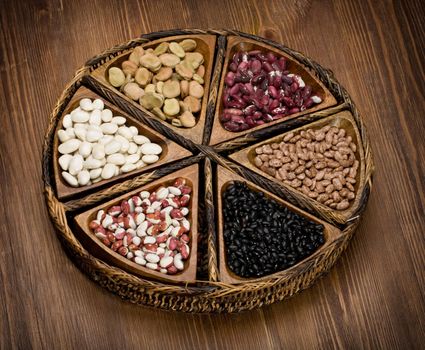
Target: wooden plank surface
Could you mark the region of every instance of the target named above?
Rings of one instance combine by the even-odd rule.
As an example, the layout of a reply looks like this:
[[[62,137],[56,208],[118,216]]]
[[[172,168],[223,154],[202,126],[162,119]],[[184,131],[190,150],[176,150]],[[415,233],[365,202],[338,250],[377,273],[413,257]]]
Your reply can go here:
[[[125,348],[196,349],[323,348],[422,348],[425,331],[424,263],[425,249],[425,122],[424,25],[425,9],[422,1],[315,1],[301,0],[279,1],[112,1],[64,1],[44,0],[0,1],[1,28],[0,97],[0,209],[3,218],[0,222],[0,349]],[[145,32],[184,27],[232,28],[272,38],[304,53],[332,69],[341,83],[347,88],[362,113],[370,135],[376,166],[374,188],[364,218],[349,248],[329,274],[308,290],[287,301],[254,311],[233,315],[189,315],[146,309],[128,304],[91,282],[65,255],[49,220],[42,193],[41,166],[41,149],[49,114],[72,73],[89,58],[105,49]]]

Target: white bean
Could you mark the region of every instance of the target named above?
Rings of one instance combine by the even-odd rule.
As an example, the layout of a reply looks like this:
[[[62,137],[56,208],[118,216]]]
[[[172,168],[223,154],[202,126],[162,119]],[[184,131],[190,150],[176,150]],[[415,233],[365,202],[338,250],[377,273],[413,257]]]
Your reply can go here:
[[[81,109],[85,111],[92,111],[93,109],[92,101],[88,98],[84,98],[82,99],[81,99],[79,104]]]
[[[78,128],[74,128],[75,135],[79,140],[84,141],[86,140],[87,129],[80,127]]]
[[[63,120],[62,124],[63,128],[68,129],[66,128],[71,128],[73,124],[72,119],[70,114],[66,114],[63,119]]]
[[[133,135],[131,131],[128,127],[124,126],[122,126],[118,128],[118,134],[122,136],[128,140],[131,140],[133,137]]]
[[[138,131],[139,132],[137,128],[134,126],[130,126],[129,128],[133,135],[133,137],[138,135]]]
[[[62,130],[59,130],[57,134],[59,139],[61,143],[65,142],[71,139],[71,137],[66,131],[61,129]]]
[[[133,137],[133,141],[138,145],[142,145],[148,143],[150,143],[150,141],[148,137],[141,135],[134,135]]]
[[[119,152],[121,148],[122,144],[114,139],[103,147],[106,155],[110,155]]]
[[[111,121],[113,117],[113,113],[112,112],[110,109],[104,109],[101,114],[102,118],[102,121],[106,123]]]
[[[67,172],[63,171],[65,172],[62,172],[62,176],[66,181],[68,184],[74,187],[76,187],[78,186],[78,182],[76,178]]]
[[[84,159],[83,158],[80,154],[77,154],[70,160],[68,172],[75,177],[83,168]]]
[[[140,155],[136,154],[133,154],[126,157],[126,163],[130,163],[133,164],[138,162],[140,158]]]
[[[96,109],[92,111],[90,115],[89,124],[94,125],[100,126],[102,122],[101,115],[101,111],[98,109]]]
[[[101,176],[102,170],[102,168],[96,168],[98,169],[93,169],[89,171],[90,177],[90,179],[94,180],[95,179]]]
[[[179,270],[183,270],[184,268],[184,264],[182,260],[182,257],[180,253],[179,253],[175,255],[173,261],[175,267]]]
[[[161,154],[162,150],[161,146],[157,145],[159,144],[151,143],[146,143],[141,146],[141,152],[145,155],[157,155]]]
[[[109,179],[114,176],[116,167],[114,164],[107,163],[104,167],[102,171],[101,176],[104,179]]]
[[[89,142],[85,141],[81,143],[79,147],[79,153],[82,157],[87,158],[92,152],[92,144]]]
[[[71,160],[73,156],[69,154],[65,154],[61,156],[60,156],[58,160],[59,164],[62,169],[62,170],[67,171],[69,166],[70,160]]]
[[[111,122],[118,125],[124,125],[126,122],[126,118],[125,118],[121,116],[117,116],[112,118]]]
[[[123,165],[120,169],[123,173],[126,173],[136,170],[136,168],[137,168],[135,164],[127,163]]]
[[[84,123],[88,121],[90,116],[88,112],[81,110],[77,110],[75,113],[71,114],[72,121],[75,123]]]
[[[71,139],[59,145],[58,149],[59,153],[63,154],[67,154],[75,152],[79,147],[81,142],[80,140],[76,139]]]
[[[105,123],[100,126],[103,133],[105,134],[109,134],[111,135],[116,133],[118,129],[118,126],[116,124],[112,123]]]
[[[96,142],[102,138],[103,137],[103,133],[98,131],[92,130],[88,130],[86,136],[86,141],[91,142]]]
[[[101,159],[105,157],[105,154],[104,145],[98,143],[94,145],[92,149],[92,154],[93,158],[97,159]]]
[[[104,108],[104,104],[103,100],[99,99],[95,99],[93,102],[93,108],[97,110],[103,110]]]
[[[109,155],[106,159],[107,163],[110,163],[116,165],[124,165],[126,162],[126,158],[123,154],[119,153]]]
[[[130,142],[129,144],[129,148],[127,152],[130,154],[134,154],[138,152],[138,148],[137,144],[133,143],[135,142]]]
[[[81,170],[83,171],[79,172],[77,177],[79,185],[84,186],[88,184],[90,180],[90,173],[86,170]]]
[[[156,155],[145,155],[142,157],[142,161],[147,164],[152,164],[158,161],[159,159],[160,158]]]
[[[84,168],[89,170],[94,169],[100,168],[102,165],[102,161],[98,159],[90,158],[90,157],[86,159],[84,163]]]

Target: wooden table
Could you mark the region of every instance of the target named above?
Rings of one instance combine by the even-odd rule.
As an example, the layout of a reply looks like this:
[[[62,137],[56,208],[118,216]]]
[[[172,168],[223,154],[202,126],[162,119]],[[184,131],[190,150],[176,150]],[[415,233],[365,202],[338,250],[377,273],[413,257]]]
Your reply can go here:
[[[75,348],[147,348],[210,349],[239,348],[243,349],[274,348],[421,348],[425,332],[424,272],[425,190],[425,65],[424,5],[419,1],[275,1],[154,1],[27,1],[1,1],[1,51],[0,206],[1,210],[0,287],[0,348],[45,348],[52,349]],[[349,248],[329,274],[308,290],[287,301],[254,311],[235,315],[190,315],[146,309],[123,302],[88,279],[65,255],[50,222],[44,202],[41,174],[41,152],[48,116],[65,85],[79,66],[87,59],[109,47],[145,32],[184,27],[233,28],[274,39],[302,52],[331,68],[356,102],[368,127],[376,163],[376,173],[373,191],[362,222]]]

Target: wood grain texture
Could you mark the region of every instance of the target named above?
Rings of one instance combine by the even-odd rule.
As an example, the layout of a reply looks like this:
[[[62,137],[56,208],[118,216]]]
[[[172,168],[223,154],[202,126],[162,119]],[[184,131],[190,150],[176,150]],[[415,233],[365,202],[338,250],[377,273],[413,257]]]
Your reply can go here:
[[[425,65],[424,4],[420,1],[313,1],[303,0],[275,1],[133,1],[106,0],[102,1],[2,1],[0,5],[0,101],[1,105],[0,152],[0,208],[4,219],[0,223],[2,241],[0,251],[0,348],[144,348],[209,349],[245,348],[421,348],[425,331],[425,238],[425,121]],[[362,221],[349,248],[329,274],[308,290],[287,301],[254,311],[233,315],[198,316],[151,310],[128,304],[99,287],[78,270],[63,252],[45,208],[41,175],[41,149],[48,116],[57,98],[78,67],[89,58],[105,49],[146,32],[187,27],[232,28],[274,39],[303,52],[332,70],[354,99],[368,127],[376,165],[374,189]]]

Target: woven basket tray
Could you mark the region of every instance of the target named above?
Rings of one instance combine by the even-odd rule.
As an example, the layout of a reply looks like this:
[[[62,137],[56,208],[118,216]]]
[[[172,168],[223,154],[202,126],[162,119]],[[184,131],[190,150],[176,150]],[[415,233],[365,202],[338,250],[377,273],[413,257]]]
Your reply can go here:
[[[285,299],[308,287],[330,269],[347,246],[366,206],[372,185],[373,164],[371,151],[364,124],[348,93],[336,80],[331,72],[300,53],[266,39],[236,31],[190,29],[165,31],[147,34],[111,49],[91,59],[78,70],[61,95],[51,115],[43,149],[43,171],[47,206],[59,237],[69,255],[82,271],[106,289],[133,303],[151,307],[188,312],[235,312],[251,309]],[[197,220],[198,229],[197,262],[193,280],[182,283],[173,283],[132,273],[100,255],[81,239],[74,224],[75,216],[166,176],[193,166],[199,169]],[[221,231],[220,187],[226,179],[235,180],[244,178],[253,187],[258,188],[329,227],[331,239],[317,252],[291,268],[262,278],[241,281],[231,278],[220,256],[219,235]],[[72,196],[58,192],[57,149],[56,130],[65,112],[75,100],[74,95],[88,88],[91,97],[96,94],[149,130],[173,150],[173,157],[156,167],[124,177],[118,177],[112,182]],[[356,199],[349,211],[337,212],[270,178],[249,165],[249,152],[255,144],[274,138],[279,139],[283,133],[312,123],[327,124],[328,117],[343,123],[348,114],[360,149],[361,174]],[[205,96],[199,122],[191,133],[163,122],[110,86],[104,78],[106,67],[139,45],[149,46],[173,36],[196,38],[205,42],[204,55],[210,58],[206,61]],[[220,111],[221,92],[228,59],[235,49],[259,47],[274,51],[292,61],[322,93],[324,103],[279,122],[274,122],[239,133],[228,133],[216,122]]]

